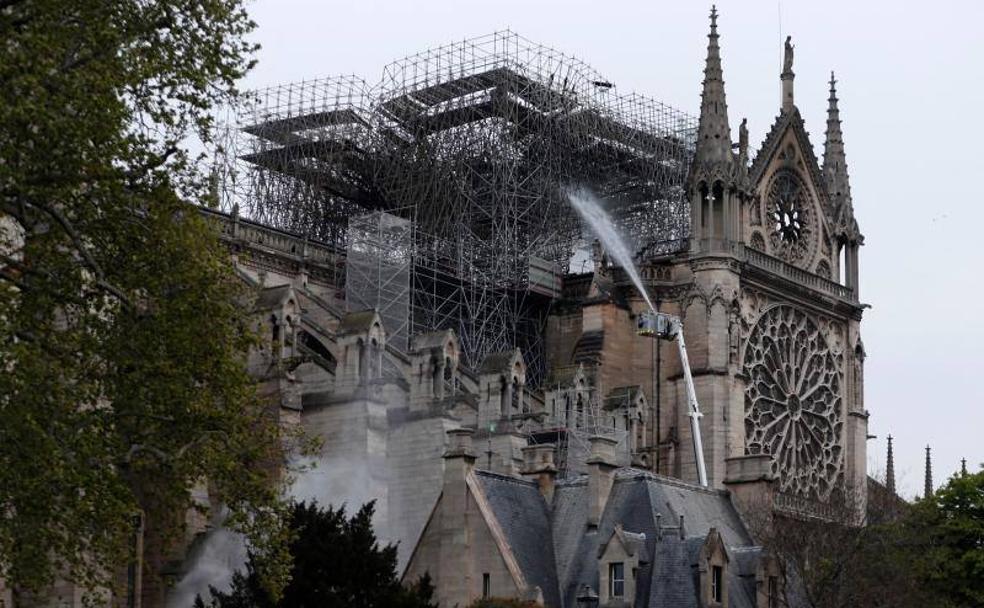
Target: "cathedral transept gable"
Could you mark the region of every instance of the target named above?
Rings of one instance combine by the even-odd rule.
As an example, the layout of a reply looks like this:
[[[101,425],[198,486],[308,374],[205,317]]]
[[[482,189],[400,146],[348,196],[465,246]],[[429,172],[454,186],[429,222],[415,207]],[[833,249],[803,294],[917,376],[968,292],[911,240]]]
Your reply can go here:
[[[835,247],[831,239],[829,201],[821,170],[798,112],[794,109],[793,113],[784,113],[777,121],[752,166],[751,177],[755,193],[748,216],[750,246],[828,279],[833,277]]]

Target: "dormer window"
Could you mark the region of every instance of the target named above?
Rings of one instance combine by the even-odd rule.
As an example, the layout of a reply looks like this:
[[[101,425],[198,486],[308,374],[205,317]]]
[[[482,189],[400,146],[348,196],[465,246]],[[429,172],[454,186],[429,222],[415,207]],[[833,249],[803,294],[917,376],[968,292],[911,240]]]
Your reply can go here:
[[[712,601],[719,604],[723,602],[723,587],[724,583],[723,578],[723,566],[713,565],[711,571],[711,597]]]
[[[609,596],[612,598],[623,598],[625,594],[625,570],[623,562],[614,562],[609,564]]]
[[[714,528],[710,528],[700,553],[700,573],[701,597],[704,605],[717,607],[727,605],[729,596],[728,583],[726,576],[729,560],[729,556],[721,534]]]
[[[599,549],[598,560],[599,600],[601,606],[616,605],[633,605],[636,600],[638,572],[642,564],[648,563],[645,534],[626,531],[617,523],[611,537]]]

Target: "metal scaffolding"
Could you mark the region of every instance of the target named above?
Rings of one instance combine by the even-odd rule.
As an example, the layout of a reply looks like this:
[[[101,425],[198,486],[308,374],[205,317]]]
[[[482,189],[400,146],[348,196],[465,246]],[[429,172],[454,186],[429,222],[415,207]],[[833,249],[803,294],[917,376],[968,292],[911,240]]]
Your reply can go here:
[[[614,451],[617,466],[630,466],[632,459],[630,436],[627,426],[618,424],[623,412],[606,411],[598,398],[594,388],[579,389],[571,387],[544,386],[551,396],[544,419],[527,433],[527,440],[530,445],[549,443],[555,445],[555,461],[561,478],[572,478],[588,472],[587,462],[591,454],[590,438],[596,436],[603,436],[615,441]]]
[[[408,326],[411,333],[452,327],[459,334],[466,365],[477,366],[485,355],[519,346],[526,356],[531,386],[544,378],[542,330],[549,304],[559,293],[560,279],[575,252],[585,246],[587,236],[564,195],[569,188],[587,187],[608,203],[609,211],[636,250],[661,253],[667,248],[652,243],[679,243],[689,235],[689,210],[682,190],[696,135],[696,119],[643,96],[619,94],[608,81],[583,62],[505,31],[425,51],[385,66],[381,81],[372,86],[355,77],[308,81],[255,92],[233,113],[217,173],[226,209],[236,204],[244,215],[346,249],[349,220],[381,210],[412,223],[411,288]],[[370,284],[346,289],[365,294],[374,287]]]
[[[412,228],[409,220],[385,212],[374,212],[366,215],[349,218],[345,267],[345,293],[346,301],[351,310],[376,309],[387,332],[387,341],[405,353],[410,341],[410,319],[412,244]]]

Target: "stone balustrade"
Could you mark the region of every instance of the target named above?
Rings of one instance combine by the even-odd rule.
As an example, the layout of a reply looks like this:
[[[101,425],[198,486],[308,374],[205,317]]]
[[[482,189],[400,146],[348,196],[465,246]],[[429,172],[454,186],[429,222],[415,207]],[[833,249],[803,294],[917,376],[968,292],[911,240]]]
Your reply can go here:
[[[776,492],[774,500],[774,510],[779,513],[799,517],[811,517],[828,520],[839,520],[838,516],[837,509],[832,505],[801,496],[782,492]]]

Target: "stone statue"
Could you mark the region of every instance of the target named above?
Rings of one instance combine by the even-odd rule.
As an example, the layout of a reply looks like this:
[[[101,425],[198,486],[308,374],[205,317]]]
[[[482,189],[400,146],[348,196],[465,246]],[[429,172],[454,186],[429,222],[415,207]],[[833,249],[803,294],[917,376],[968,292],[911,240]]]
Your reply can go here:
[[[791,42],[791,36],[787,36],[785,43],[784,63],[783,72],[786,73],[791,73],[792,69],[794,54],[794,46]]]
[[[740,157],[747,158],[749,139],[747,125],[747,118],[743,118],[739,128],[738,148]]]

